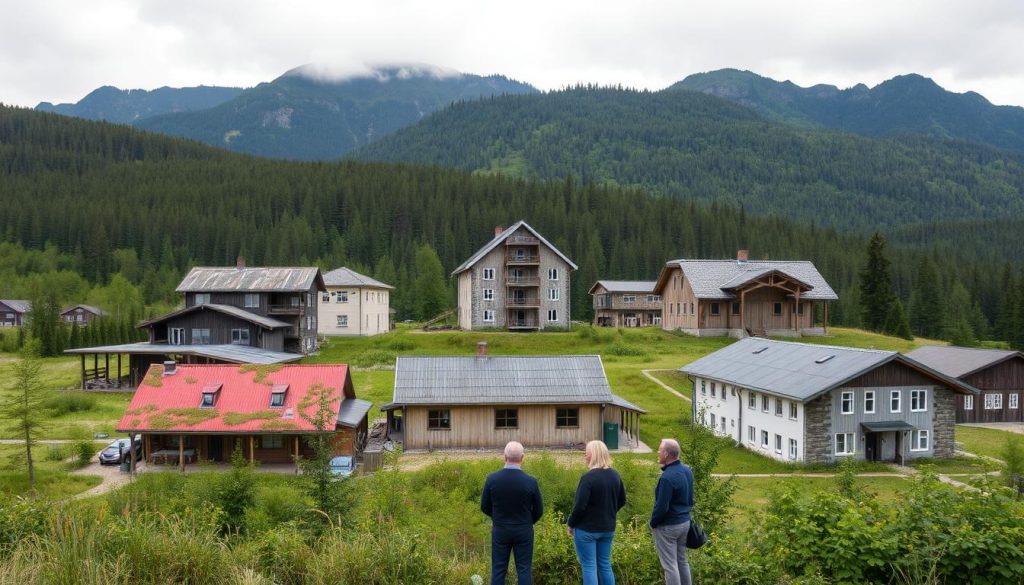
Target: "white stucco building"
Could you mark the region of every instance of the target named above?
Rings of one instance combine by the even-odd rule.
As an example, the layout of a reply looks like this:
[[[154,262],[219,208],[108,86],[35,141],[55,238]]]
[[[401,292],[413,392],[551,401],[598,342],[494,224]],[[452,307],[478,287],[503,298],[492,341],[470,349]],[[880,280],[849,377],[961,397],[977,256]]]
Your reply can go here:
[[[390,305],[390,292],[394,287],[344,267],[323,274],[326,290],[320,293],[318,334],[330,336],[369,336],[387,333],[391,328]]]

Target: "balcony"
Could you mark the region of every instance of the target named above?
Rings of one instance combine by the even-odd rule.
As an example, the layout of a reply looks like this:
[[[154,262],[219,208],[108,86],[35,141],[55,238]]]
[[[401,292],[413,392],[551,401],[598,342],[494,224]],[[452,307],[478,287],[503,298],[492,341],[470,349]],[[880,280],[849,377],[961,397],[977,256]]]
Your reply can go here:
[[[513,287],[535,287],[540,285],[540,278],[536,276],[506,276],[506,286]]]
[[[539,320],[535,319],[509,319],[507,322],[507,328],[510,330],[518,330],[539,329]]]
[[[540,259],[539,254],[506,254],[505,261],[507,265],[535,265],[540,263]]]
[[[514,235],[509,237],[505,240],[506,246],[524,246],[529,245],[534,246],[540,244],[540,240],[536,237],[525,235]]]
[[[506,299],[505,306],[508,308],[518,309],[519,308],[523,309],[530,308],[540,308],[540,300],[537,298],[520,298],[510,297]]]
[[[304,314],[304,308],[302,305],[280,304],[272,304],[268,306],[268,314],[273,315],[300,315]]]

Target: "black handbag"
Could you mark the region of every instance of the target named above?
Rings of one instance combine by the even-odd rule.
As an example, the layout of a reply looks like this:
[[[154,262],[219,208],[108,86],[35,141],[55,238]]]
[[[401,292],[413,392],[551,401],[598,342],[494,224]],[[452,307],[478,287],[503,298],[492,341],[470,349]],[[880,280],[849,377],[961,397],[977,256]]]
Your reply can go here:
[[[686,547],[690,549],[700,549],[707,541],[707,536],[705,532],[695,520],[691,518],[688,531],[686,538]]]

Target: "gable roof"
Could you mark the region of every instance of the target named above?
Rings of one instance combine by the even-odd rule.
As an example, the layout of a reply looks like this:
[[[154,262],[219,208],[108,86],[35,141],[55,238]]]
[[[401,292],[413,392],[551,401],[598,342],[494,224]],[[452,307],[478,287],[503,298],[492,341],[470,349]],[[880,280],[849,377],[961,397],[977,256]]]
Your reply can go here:
[[[396,360],[394,393],[392,407],[410,405],[564,404],[615,404],[644,414],[644,410],[612,394],[600,356],[573,355],[569,356],[488,356],[484,358],[473,356],[401,356]]]
[[[174,374],[164,375],[163,365],[153,365],[139,386],[117,427],[118,432],[150,432],[305,433],[316,432],[316,426],[302,417],[303,412],[312,418],[317,410],[314,390],[325,388],[335,399],[331,406],[331,419],[338,422],[343,403],[355,399],[347,365],[294,365],[265,369],[244,365],[193,365],[179,364]],[[284,407],[270,408],[271,389],[277,385],[287,385]],[[203,391],[220,386],[214,406],[200,409]],[[346,411],[358,413],[362,405],[350,403]]]
[[[735,260],[697,260],[680,259],[667,262],[658,279],[654,292],[659,292],[667,283],[668,275],[673,268],[680,268],[698,299],[734,299],[737,295],[730,290],[775,271],[797,281],[810,289],[801,293],[801,299],[812,300],[838,300],[836,294],[811,261],[755,261],[739,262]]]
[[[0,303],[5,305],[15,312],[20,313],[26,313],[30,311],[31,307],[31,302],[27,300],[12,300],[0,299]]]
[[[395,288],[374,279],[356,272],[346,267],[342,267],[323,274],[323,279],[326,286],[344,286],[371,287],[389,289]]]
[[[176,292],[242,292],[246,291],[259,292],[305,292],[316,284],[318,290],[324,290],[324,281],[317,267],[258,267],[248,268],[226,267],[193,267],[176,288]]]
[[[529,231],[542,243],[554,252],[574,270],[578,269],[577,265],[556,248],[527,223],[522,220],[520,220],[497,235],[452,272],[450,276],[454,276],[470,268],[478,261],[497,246],[503,242],[517,230],[522,227]]]
[[[159,317],[140,322],[136,327],[145,327],[160,323],[188,314],[205,310],[209,310],[234,317],[260,326],[266,329],[272,329],[290,327],[290,324],[282,321],[250,312],[235,306],[211,303],[204,303],[181,309]]]
[[[626,281],[604,280],[599,280],[589,289],[588,294],[594,294],[594,290],[599,286],[603,287],[610,293],[622,292],[649,293],[653,293],[656,281]]]
[[[897,361],[912,368],[957,392],[973,394],[977,391],[965,384],[897,352],[778,341],[759,338],[745,338],[678,369],[683,373],[795,399],[804,402],[839,387],[857,377],[889,362]]]
[[[100,316],[104,316],[108,314],[101,309],[97,307],[89,305],[83,304],[77,304],[65,308],[61,311],[61,315],[66,314],[76,309],[80,308],[91,313]]]
[[[1001,350],[970,348],[954,346],[923,346],[907,354],[911,358],[951,377],[961,378],[1015,357],[1024,359],[1024,353],[1012,350]]]

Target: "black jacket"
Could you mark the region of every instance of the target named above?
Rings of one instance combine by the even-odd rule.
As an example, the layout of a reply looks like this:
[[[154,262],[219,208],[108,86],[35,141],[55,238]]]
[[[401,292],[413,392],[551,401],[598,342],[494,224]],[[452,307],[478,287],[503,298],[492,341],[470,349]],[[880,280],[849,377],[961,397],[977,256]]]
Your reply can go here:
[[[675,525],[684,523],[690,520],[690,513],[694,503],[693,487],[694,479],[691,468],[677,460],[663,467],[663,473],[659,479],[655,491],[655,502],[650,522],[652,528],[665,525]]]
[[[494,528],[516,528],[533,526],[543,514],[543,503],[537,480],[521,470],[507,468],[492,473],[487,477],[483,490],[481,501],[481,511],[492,519]]]
[[[582,476],[577,487],[574,507],[567,521],[569,527],[590,532],[613,532],[616,527],[616,514],[626,503],[626,495],[624,485],[618,471],[610,469],[592,469]]]

